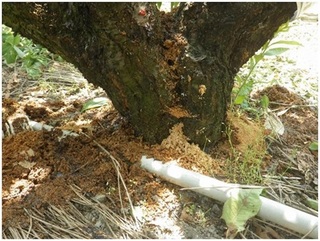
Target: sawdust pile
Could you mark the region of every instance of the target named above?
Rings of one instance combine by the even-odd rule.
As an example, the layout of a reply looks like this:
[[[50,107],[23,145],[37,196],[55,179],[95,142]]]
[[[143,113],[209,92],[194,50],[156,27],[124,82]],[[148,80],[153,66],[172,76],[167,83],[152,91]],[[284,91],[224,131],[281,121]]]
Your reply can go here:
[[[173,151],[179,155],[178,162],[180,166],[190,170],[198,172],[203,174],[212,176],[213,175],[222,172],[219,162],[211,157],[200,149],[198,145],[194,144],[190,144],[187,137],[183,133],[183,123],[178,123],[170,130],[170,134],[167,138],[162,141],[161,146],[162,148]]]

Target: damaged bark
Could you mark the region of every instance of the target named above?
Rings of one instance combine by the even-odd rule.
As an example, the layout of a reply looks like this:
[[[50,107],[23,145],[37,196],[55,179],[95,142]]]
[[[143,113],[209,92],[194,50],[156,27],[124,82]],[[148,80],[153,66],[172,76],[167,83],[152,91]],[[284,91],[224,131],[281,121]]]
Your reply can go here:
[[[243,64],[270,38],[280,25],[291,18],[296,8],[295,3],[225,3],[181,3],[180,7],[171,13],[160,12],[154,3],[46,3],[12,3],[4,2],[3,7],[3,23],[13,28],[13,30],[37,42],[76,66],[88,81],[103,88],[119,112],[128,119],[137,135],[141,136],[150,143],[158,143],[167,137],[172,126],[182,121],[184,128],[184,134],[193,142],[202,146],[216,143],[221,135],[235,75]]]

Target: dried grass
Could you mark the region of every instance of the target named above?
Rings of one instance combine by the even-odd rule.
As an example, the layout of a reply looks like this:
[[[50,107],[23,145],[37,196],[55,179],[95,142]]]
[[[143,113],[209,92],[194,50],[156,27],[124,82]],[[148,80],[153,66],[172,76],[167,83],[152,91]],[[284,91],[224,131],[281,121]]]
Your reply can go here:
[[[129,205],[131,210],[130,214],[133,214],[133,205],[130,196],[123,178],[121,174],[120,165],[116,158],[109,153],[106,149],[97,142],[93,140],[103,152],[107,154],[112,161],[118,177],[118,185],[119,197],[121,204],[121,216],[115,210],[119,210],[112,201],[109,207],[93,198],[86,197],[78,186],[74,185],[69,185],[77,196],[69,201],[67,207],[61,207],[49,205],[43,213],[34,208],[30,210],[25,209],[26,214],[30,217],[30,223],[27,229],[20,226],[16,227],[9,227],[2,231],[2,239],[38,239],[42,238],[55,239],[75,239],[102,238],[116,238],[114,239],[130,238],[139,239],[148,237],[144,235],[140,225],[134,215],[128,215],[125,211],[125,206],[122,197],[121,189],[123,188],[129,201]]]

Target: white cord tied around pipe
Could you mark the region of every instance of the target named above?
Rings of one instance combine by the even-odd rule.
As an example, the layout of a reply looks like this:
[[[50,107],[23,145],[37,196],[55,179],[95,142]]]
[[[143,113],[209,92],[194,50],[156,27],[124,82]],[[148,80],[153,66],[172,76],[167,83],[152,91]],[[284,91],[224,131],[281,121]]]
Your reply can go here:
[[[152,158],[146,158],[146,156],[142,156],[141,163],[141,167],[157,175],[165,180],[177,185],[187,188],[192,188],[192,190],[221,202],[225,202],[230,197],[232,192],[237,192],[241,189],[240,185],[227,183],[218,180],[186,169],[182,168],[171,162],[164,164],[160,161],[155,160]],[[262,203],[258,216],[264,219],[280,225],[284,227],[314,239],[318,239],[318,218],[314,216],[275,201],[260,196],[261,203]]]

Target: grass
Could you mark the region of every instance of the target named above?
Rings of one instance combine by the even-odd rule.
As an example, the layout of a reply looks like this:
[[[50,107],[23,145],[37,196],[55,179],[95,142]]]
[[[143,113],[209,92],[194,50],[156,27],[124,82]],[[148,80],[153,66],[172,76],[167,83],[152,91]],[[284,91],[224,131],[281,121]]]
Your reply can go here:
[[[230,155],[225,162],[225,169],[226,175],[229,181],[244,184],[260,184],[263,180],[261,173],[262,161],[267,152],[267,147],[265,143],[264,128],[258,123],[246,121],[247,116],[240,115],[240,116],[230,112],[228,116],[229,122],[226,127],[225,133],[227,137],[230,150]]]
[[[262,96],[260,100],[253,100],[250,95],[257,86],[270,86],[274,84],[280,84],[284,82],[284,75],[290,75],[286,78],[291,80],[291,84],[295,86],[297,71],[287,71],[284,74],[283,65],[291,65],[295,64],[295,60],[282,55],[286,51],[290,52],[292,48],[303,47],[300,42],[291,40],[284,35],[291,29],[292,23],[288,22],[279,27],[272,40],[268,40],[256,54],[249,59],[248,63],[244,65],[235,78],[235,85],[232,91],[230,108],[233,116],[243,116],[248,119],[253,118],[255,123],[261,126],[259,132],[256,128],[257,134],[256,137],[248,128],[243,125],[233,126],[242,123],[241,118],[232,118],[226,127],[225,134],[228,139],[230,151],[230,157],[225,162],[226,175],[230,181],[251,184],[264,182],[261,172],[264,157],[268,151],[265,142],[266,135],[257,132],[263,133],[264,127],[260,122],[272,119],[269,112],[269,102],[268,97]],[[273,130],[268,139],[281,140],[278,133]],[[243,143],[248,143],[246,147],[242,146],[239,150],[238,140],[235,140],[235,135]],[[256,140],[256,144],[252,144],[249,139]],[[276,122],[278,128],[280,127],[281,121]],[[243,128],[242,133],[236,133]],[[280,63],[280,67],[276,63]],[[250,138],[245,137],[250,135]]]
[[[261,169],[262,159],[261,154],[254,150],[248,150],[243,154],[235,150],[236,156],[227,159],[225,163],[226,171],[226,175],[230,182],[245,184],[260,184],[263,179],[261,173]]]
[[[210,208],[206,211],[204,211],[201,207],[196,204],[192,202],[193,203],[189,203],[185,204],[184,209],[184,211],[189,218],[190,219],[192,219],[192,222],[203,227],[205,227],[207,222],[208,222],[208,218],[206,217],[207,213],[211,210]]]

